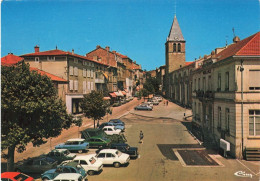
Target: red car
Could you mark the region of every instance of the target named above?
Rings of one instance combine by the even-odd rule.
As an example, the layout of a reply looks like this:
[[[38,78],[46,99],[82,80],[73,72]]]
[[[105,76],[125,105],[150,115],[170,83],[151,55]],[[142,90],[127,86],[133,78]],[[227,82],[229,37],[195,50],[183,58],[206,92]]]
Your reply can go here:
[[[13,181],[31,181],[35,180],[31,177],[22,173],[18,172],[3,172],[5,173],[1,173],[1,181],[10,181],[8,180]]]

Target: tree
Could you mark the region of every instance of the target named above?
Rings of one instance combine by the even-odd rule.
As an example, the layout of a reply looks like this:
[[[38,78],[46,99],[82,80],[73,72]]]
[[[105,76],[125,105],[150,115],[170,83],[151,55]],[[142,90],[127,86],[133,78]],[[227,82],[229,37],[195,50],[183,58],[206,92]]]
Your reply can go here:
[[[106,100],[103,100],[103,93],[98,91],[92,91],[92,92],[86,95],[84,95],[84,97],[80,103],[80,105],[85,116],[86,117],[90,119],[93,119],[94,123],[94,129],[95,127],[95,123],[96,121],[101,119],[106,115],[109,105]]]
[[[58,98],[57,91],[52,82],[47,76],[42,76],[35,71],[30,71],[29,66],[23,62],[15,66],[8,67],[2,66],[1,69],[1,97],[2,101],[1,112],[2,110],[1,119],[1,124],[2,128],[1,137],[2,140],[1,149],[3,156],[7,159],[7,171],[13,171],[14,167],[14,158],[15,150],[22,152],[25,150],[28,143],[32,142],[33,146],[38,146],[47,142],[47,139],[51,137],[56,137],[61,134],[62,129],[68,129],[74,122],[71,115],[67,114],[65,104]],[[2,152],[7,149],[7,155]]]
[[[152,78],[148,78],[144,84],[144,88],[148,90],[149,94],[152,94],[159,93],[160,83],[158,79],[154,77],[150,77]]]

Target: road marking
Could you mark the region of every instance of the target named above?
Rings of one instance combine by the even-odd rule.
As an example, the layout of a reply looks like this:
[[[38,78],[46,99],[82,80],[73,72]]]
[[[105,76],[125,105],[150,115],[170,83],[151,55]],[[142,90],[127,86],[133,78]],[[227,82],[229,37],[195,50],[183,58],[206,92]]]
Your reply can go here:
[[[260,172],[256,173],[255,173],[249,168],[237,159],[236,159],[240,164],[246,168],[252,173],[256,176],[260,173]]]
[[[245,171],[238,171],[234,173],[235,176],[242,177],[248,177],[252,178],[252,174],[246,174]]]

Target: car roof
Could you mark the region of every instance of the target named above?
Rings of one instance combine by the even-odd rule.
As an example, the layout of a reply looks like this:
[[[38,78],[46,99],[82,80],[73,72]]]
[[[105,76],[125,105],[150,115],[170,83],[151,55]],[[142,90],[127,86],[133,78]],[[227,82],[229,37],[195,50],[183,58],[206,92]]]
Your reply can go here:
[[[62,152],[67,151],[67,149],[54,149],[50,152]]]
[[[114,128],[114,126],[104,126],[104,128]]]
[[[99,152],[100,153],[114,153],[119,150],[116,149],[104,149]]]
[[[66,140],[70,142],[71,141],[84,141],[86,139],[76,138],[72,138],[74,139],[70,139]]]
[[[76,168],[78,164],[78,163],[72,161],[68,161],[70,162],[67,162],[63,165],[61,166],[68,166],[75,167]]]
[[[84,155],[77,156],[72,160],[82,159],[87,160],[93,157],[95,155],[91,154],[93,155],[86,155],[82,156]]]
[[[59,179],[73,179],[71,180],[75,179],[74,180],[79,178],[81,175],[82,174],[76,173],[63,173],[59,174],[56,178],[55,176],[54,180]]]

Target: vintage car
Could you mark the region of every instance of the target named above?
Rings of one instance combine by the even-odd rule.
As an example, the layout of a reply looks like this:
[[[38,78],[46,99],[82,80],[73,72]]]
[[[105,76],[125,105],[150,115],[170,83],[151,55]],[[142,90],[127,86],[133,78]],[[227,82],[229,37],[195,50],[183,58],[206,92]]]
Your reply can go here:
[[[83,179],[82,175],[78,173],[61,173],[52,180],[49,181],[87,181],[87,179]]]
[[[53,169],[47,171],[42,174],[41,175],[41,179],[44,181],[50,180],[53,179],[59,175],[59,174],[64,173],[79,173],[84,179],[87,175],[87,174],[83,167],[77,163],[75,162],[62,162],[57,168]]]
[[[102,170],[103,166],[102,162],[97,160],[93,155],[84,155],[80,156],[77,156],[73,161],[81,165],[85,170],[86,172],[87,170],[88,175],[94,175],[96,173],[100,172]]]
[[[103,149],[95,156],[97,159],[97,160],[102,162],[104,166],[105,165],[115,165],[113,166],[117,168],[120,167],[122,165],[128,164],[130,160],[130,156],[127,154],[123,153],[120,151],[116,149]]]
[[[124,125],[119,123],[120,124],[117,123],[109,122],[106,122],[102,123],[99,127],[99,129],[103,129],[103,127],[108,126],[114,126],[116,130],[117,129],[121,129],[119,130],[124,131],[125,130],[125,126]]]
[[[78,151],[78,153],[81,153],[89,148],[89,143],[84,141],[86,140],[85,139],[77,138],[73,139],[70,139],[68,140],[64,143],[58,144],[60,145],[55,146],[55,149],[67,149],[71,151]]]
[[[119,119],[110,119],[109,122],[111,122],[115,124],[121,124],[125,125],[125,123]]]
[[[49,157],[38,157],[34,158],[30,158],[26,160],[20,161],[15,165],[15,171],[19,172],[28,173],[41,173],[46,171],[47,170],[54,168],[56,168],[58,164],[57,161]]]
[[[130,155],[131,158],[137,158],[139,154],[138,152],[138,148],[136,147],[130,147],[128,144],[124,143],[114,143],[116,144],[111,144],[111,147],[109,148],[113,149],[117,149],[122,152],[127,154]]]
[[[31,177],[22,173],[18,172],[3,172],[5,173],[1,173],[1,181],[32,181],[35,179]]]
[[[91,137],[84,139],[89,143],[89,147],[92,148],[106,148],[110,146],[111,140],[105,137],[104,137],[95,136]]]
[[[55,149],[51,151],[46,155],[49,157],[53,158],[53,159],[58,161],[58,164],[66,160],[73,160],[76,156],[76,154],[70,153],[71,152],[67,149]]]
[[[114,126],[105,126],[102,130],[108,135],[112,135],[117,134],[117,135],[121,133],[121,130],[119,129],[115,129]]]
[[[140,105],[135,107],[134,109],[137,110],[145,110],[152,111],[153,108],[147,105],[143,104]]]

